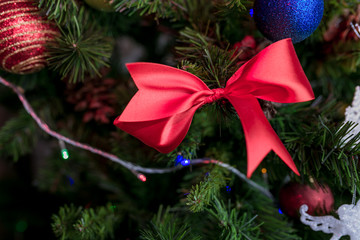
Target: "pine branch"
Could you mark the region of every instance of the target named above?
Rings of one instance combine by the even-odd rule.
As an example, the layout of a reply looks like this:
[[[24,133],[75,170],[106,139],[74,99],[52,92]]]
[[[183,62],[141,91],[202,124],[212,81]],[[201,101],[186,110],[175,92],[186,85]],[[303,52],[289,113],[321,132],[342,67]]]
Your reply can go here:
[[[94,30],[87,23],[91,22],[88,15],[84,13],[84,9],[82,7],[77,15],[72,16],[72,22],[68,26],[62,27],[59,26],[62,36],[57,39],[57,45],[49,46],[49,50],[50,56],[48,60],[50,64],[50,68],[58,71],[61,75],[63,79],[68,78],[70,82],[74,82],[83,81],[85,74],[90,74],[90,77],[96,75],[101,76],[99,69],[103,66],[109,66],[108,62],[112,51],[112,42],[109,38],[105,38],[99,31]]]
[[[99,207],[95,209],[92,208],[84,209],[81,207],[77,208],[73,205],[61,207],[57,215],[53,215],[52,218],[53,221],[52,226],[54,232],[57,237],[62,240],[73,239],[85,239],[89,240],[94,239],[94,240],[101,239],[114,239],[114,230],[120,218],[115,214],[111,204],[107,204],[106,206]]]
[[[256,222],[262,223],[260,229],[261,229],[260,233],[261,239],[274,240],[281,240],[285,239],[290,240],[300,240],[300,237],[296,234],[296,230],[292,227],[292,223],[282,214],[279,213],[278,209],[274,206],[274,202],[256,193],[251,195],[252,197],[248,204],[253,208],[254,208],[258,216]]]
[[[43,131],[52,136],[69,144],[74,146],[88,151],[99,155],[110,160],[119,164],[131,171],[135,175],[142,181],[146,181],[146,176],[138,172],[138,171],[146,173],[155,174],[162,174],[172,172],[181,169],[180,166],[169,168],[165,168],[161,169],[157,168],[147,168],[139,166],[127,161],[125,161],[112,154],[79,142],[75,141],[64,136],[50,129],[48,125],[41,120],[34,111],[22,92],[19,87],[11,83],[0,77],[0,83],[7,87],[12,89],[17,95],[19,99],[22,103],[26,111]],[[246,179],[244,174],[229,165],[216,160],[202,159],[194,160],[192,164],[206,164],[213,163],[218,165],[232,172],[248,183],[253,187],[261,191],[265,195],[272,198],[268,191],[250,180]]]
[[[194,212],[199,212],[204,210],[206,206],[210,205],[211,201],[219,194],[220,189],[226,185],[226,179],[224,170],[215,166],[205,177],[205,180],[200,182],[200,183],[193,186],[190,192],[187,196],[187,202],[186,204],[190,206],[190,210]]]
[[[237,56],[234,56],[234,51],[229,50],[229,45],[224,49],[214,45],[215,39],[207,36],[209,29],[206,30],[204,34],[190,28],[186,28],[180,32],[180,37],[179,41],[182,45],[175,48],[178,54],[187,60],[182,62],[181,68],[190,72],[196,75],[204,81],[211,88],[217,88],[224,87],[227,81],[239,67],[236,63]]]
[[[81,207],[77,208],[73,205],[72,204],[69,206],[65,205],[65,206],[60,208],[58,215],[53,215],[52,218],[53,222],[51,225],[55,235],[60,239],[64,240],[66,239],[70,239],[70,238],[72,234],[70,233],[74,230],[72,224],[73,226],[74,219],[76,219],[80,216],[82,209]]]
[[[222,229],[221,238],[219,239],[230,240],[237,240],[244,239],[251,240],[258,239],[260,232],[259,232],[261,224],[256,225],[255,220],[258,216],[250,217],[247,213],[243,213],[240,217],[237,209],[233,208],[231,210],[230,205],[227,209],[224,203],[217,199],[215,195],[214,200],[212,205],[214,209],[206,209],[219,223]]]
[[[230,45],[217,40],[209,33],[210,29],[209,23],[204,33],[202,33],[196,29],[186,28],[180,32],[179,45],[175,47],[181,61],[180,68],[197,76],[211,89],[220,88],[224,88],[228,79],[237,71],[240,66],[237,64],[237,60],[242,51],[239,51],[236,55],[235,50],[228,49]],[[235,108],[226,100],[223,99],[212,104],[215,108],[216,112],[218,112],[220,117],[219,120],[226,123],[228,119],[236,116]],[[225,47],[220,47],[219,44],[227,46]]]
[[[353,41],[346,44],[342,42],[333,44],[335,55],[335,60],[339,67],[345,70],[349,73],[356,72],[360,64],[360,53],[359,49],[360,45],[358,41]]]
[[[333,116],[336,112],[336,106],[331,102],[325,104],[322,108],[314,107],[307,107],[303,104],[295,104],[280,108],[278,116],[272,120],[272,124],[278,131],[282,133],[280,137],[284,141],[289,152],[293,154],[293,158],[295,162],[300,163],[300,171],[302,175],[310,177],[320,178],[324,178],[328,177],[331,182],[337,181],[341,186],[345,186],[351,189],[355,184],[359,184],[359,176],[357,172],[356,167],[359,161],[356,156],[360,153],[360,146],[358,142],[360,138],[359,134],[355,136],[348,142],[344,144],[345,136],[352,129],[353,125],[349,123],[337,126]],[[270,175],[275,175],[279,172],[270,166],[268,168]]]
[[[17,117],[10,120],[0,129],[0,155],[7,156],[13,156],[13,161],[18,161],[19,157],[32,152],[32,148],[36,139],[36,128],[34,123],[29,115],[25,111],[21,111]]]
[[[62,25],[71,23],[73,19],[73,16],[75,16],[78,14],[79,8],[78,4],[76,0],[39,0],[38,7],[45,10],[49,20],[55,20],[58,24]]]
[[[341,185],[344,179],[345,180],[345,184],[350,187],[354,186],[355,184],[359,184],[359,176],[357,171],[357,167],[359,162],[358,156],[360,153],[360,132],[354,136],[352,136],[350,140],[345,143],[345,138],[355,125],[352,123],[346,123],[336,128],[329,128],[324,125],[323,136],[325,139],[326,135],[328,140],[327,145],[327,154],[323,153],[321,159],[321,163],[325,165],[329,169],[333,170],[337,173],[338,179]],[[323,125],[323,122],[320,118],[320,120]]]
[[[186,1],[182,0],[136,0],[138,1],[130,0],[132,1],[126,0],[115,0],[113,4],[117,11],[124,12],[130,15],[132,15],[137,12],[141,15],[155,14],[155,19],[164,18],[179,19],[183,16],[183,12],[187,12],[186,5]]]
[[[159,156],[159,161],[163,160],[169,162],[169,165],[173,165],[175,160],[180,153],[185,159],[187,159],[191,160],[196,158],[197,156],[197,151],[201,142],[200,136],[189,133],[191,134],[187,134],[187,135],[183,141],[176,149],[169,153],[168,154]]]
[[[338,14],[343,12],[346,9],[348,9],[352,11],[355,11],[356,6],[358,5],[358,1],[356,0],[350,0],[342,1],[334,0],[330,0],[325,2],[325,6],[326,12],[325,16],[329,17],[328,18],[333,16],[334,14]]]
[[[170,213],[170,208],[168,207],[164,212],[161,204],[157,214],[152,218],[151,225],[146,228],[148,229],[140,230],[141,234],[141,239],[148,240],[152,240],[156,239],[161,240],[170,240],[168,239],[177,240],[198,240],[202,239],[198,236],[191,235],[191,228],[186,222],[181,220],[178,216]]]
[[[224,1],[220,1],[220,4],[225,7],[226,7],[231,10],[231,9],[236,8],[240,11],[243,10],[247,9],[246,8],[242,2],[244,1],[242,0],[226,0]]]

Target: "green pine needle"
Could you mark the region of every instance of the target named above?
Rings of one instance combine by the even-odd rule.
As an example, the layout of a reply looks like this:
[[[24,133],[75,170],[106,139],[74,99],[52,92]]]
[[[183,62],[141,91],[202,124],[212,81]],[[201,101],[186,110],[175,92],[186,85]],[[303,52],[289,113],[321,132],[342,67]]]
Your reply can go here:
[[[17,161],[22,156],[31,153],[33,150],[33,146],[36,141],[36,126],[34,122],[24,109],[17,117],[10,120],[5,123],[5,125],[0,128],[0,156],[13,156],[13,161]]]
[[[301,175],[316,178],[329,178],[330,182],[336,183],[351,189],[354,185],[359,183],[359,175],[355,167],[359,161],[357,156],[360,152],[360,134],[351,137],[351,139],[345,143],[345,136],[354,127],[353,123],[340,124],[332,121],[333,115],[337,110],[333,102],[328,102],[320,109],[313,107],[305,107],[305,103],[293,104],[280,108],[276,118],[272,119],[272,125],[281,133],[280,137],[284,142],[288,150],[292,155],[295,162],[299,164]],[[277,167],[268,167],[271,177],[278,175]]]
[[[70,23],[72,20],[73,16],[76,16],[78,12],[79,8],[76,0],[39,0],[38,6],[41,10],[42,9],[46,10],[46,14],[50,20],[54,20],[59,24],[63,24]]]
[[[218,195],[222,187],[226,186],[226,182],[227,178],[225,176],[225,170],[219,167],[215,166],[206,176],[204,181],[202,181],[194,186],[192,188],[190,192],[187,196],[187,202],[186,204],[190,206],[190,210],[194,212],[200,212],[204,210],[206,206],[210,205],[211,201]]]
[[[211,88],[220,88],[225,86],[226,82],[238,68],[237,61],[236,62],[237,57],[234,55],[234,51],[229,51],[228,46],[223,49],[215,45],[215,40],[207,36],[208,29],[204,34],[190,28],[186,28],[180,32],[181,37],[179,41],[182,45],[176,47],[177,53],[187,59],[181,63],[188,65],[182,65],[181,68],[193,73],[199,77]]]
[[[94,31],[88,26],[85,23],[89,21],[88,16],[83,16],[83,9],[81,9],[78,17],[73,16],[72,24],[63,28],[59,26],[62,36],[57,39],[57,44],[55,45],[49,46],[49,51],[51,55],[49,58],[50,68],[59,72],[63,79],[68,78],[69,82],[73,82],[73,83],[84,80],[85,74],[89,73],[91,77],[95,75],[101,76],[99,69],[103,66],[109,66],[108,62],[112,51],[112,43],[111,39],[103,37],[100,32]],[[87,29],[86,31],[82,29]]]
[[[245,209],[248,205],[251,208],[255,208],[258,215],[256,222],[262,223],[261,228],[260,235],[261,239],[274,240],[281,240],[285,239],[290,240],[300,240],[300,237],[296,234],[296,230],[292,226],[292,224],[287,218],[284,214],[279,213],[278,209],[272,201],[259,193],[255,193],[251,195],[249,194],[251,197],[247,202],[247,206],[243,206]]]
[[[119,220],[119,218],[116,214],[111,204],[93,209],[94,208],[84,209],[81,207],[76,207],[72,204],[69,206],[65,205],[64,207],[61,207],[57,215],[53,215],[52,218],[53,221],[52,226],[54,232],[58,239],[65,240],[78,239],[97,240],[114,239],[114,230]]]
[[[238,240],[243,239],[250,240],[259,239],[258,237],[260,233],[260,228],[261,224],[255,224],[255,220],[258,216],[251,217],[245,212],[240,216],[238,210],[234,208],[226,207],[224,203],[215,197],[214,196],[213,209],[207,209],[208,212],[218,221],[221,228],[222,228],[221,239],[228,240]]]
[[[146,240],[155,240],[153,239],[162,240],[170,240],[168,239],[177,240],[198,240],[202,239],[198,236],[191,235],[191,227],[184,221],[183,221],[174,214],[170,213],[170,208],[168,207],[164,212],[161,204],[157,214],[153,218],[150,226],[143,230],[140,230],[141,234],[141,239]]]
[[[118,11],[128,13],[126,14],[132,15],[138,11],[140,15],[144,15],[155,14],[155,19],[162,18],[167,18],[178,19],[184,14],[182,13],[187,11],[185,6],[187,1],[181,0],[151,0],[153,1],[145,0],[130,1],[128,0],[115,0],[113,4]]]
[[[242,1],[244,0],[225,0],[223,4],[230,9],[234,8],[238,8],[239,10],[243,10],[247,8],[243,5]]]

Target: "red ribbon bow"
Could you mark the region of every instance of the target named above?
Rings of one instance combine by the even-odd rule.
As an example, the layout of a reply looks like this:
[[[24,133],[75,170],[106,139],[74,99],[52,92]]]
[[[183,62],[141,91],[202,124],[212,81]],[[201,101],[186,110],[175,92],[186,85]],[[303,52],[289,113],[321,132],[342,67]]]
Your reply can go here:
[[[283,103],[290,103],[306,101],[314,99],[314,94],[296,55],[291,39],[286,39],[277,42],[267,47],[246,63],[228,80],[225,88],[209,89],[202,80],[190,73],[179,69],[163,65],[151,63],[135,63],[127,64],[128,69],[139,90],[131,100],[121,115],[115,119],[114,124],[121,129],[136,137],[146,144],[163,153],[167,153],[175,149],[182,141],[186,135],[196,110],[203,105],[222,98],[228,99],[235,109],[242,123],[246,140],[248,164],[247,169],[247,174],[249,178],[265,156],[272,150],[298,175],[300,175],[290,155],[264,115],[256,98]]]

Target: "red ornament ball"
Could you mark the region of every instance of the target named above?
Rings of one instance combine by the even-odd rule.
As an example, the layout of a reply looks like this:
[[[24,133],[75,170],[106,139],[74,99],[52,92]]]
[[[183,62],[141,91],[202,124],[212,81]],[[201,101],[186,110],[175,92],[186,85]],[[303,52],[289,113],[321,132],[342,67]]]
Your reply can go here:
[[[0,64],[1,68],[11,73],[24,74],[38,71],[46,66],[48,54],[46,50],[46,45],[55,41],[55,36],[59,34],[55,24],[48,21],[45,17],[41,16],[39,9],[36,5],[38,1],[30,0],[0,0]]]
[[[306,185],[294,182],[290,182],[282,187],[279,198],[281,210],[287,215],[295,218],[299,217],[299,210],[302,204],[307,204],[309,208],[308,212],[310,215],[314,215],[314,213],[318,215],[325,215],[332,211],[334,202],[334,198],[330,188],[326,185],[321,186],[317,184],[313,186]]]

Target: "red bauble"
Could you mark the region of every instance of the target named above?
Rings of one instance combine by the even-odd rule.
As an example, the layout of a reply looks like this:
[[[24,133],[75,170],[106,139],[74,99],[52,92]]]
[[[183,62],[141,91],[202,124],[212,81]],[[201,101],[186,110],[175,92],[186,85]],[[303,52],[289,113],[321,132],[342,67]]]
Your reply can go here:
[[[33,0],[0,0],[0,66],[5,70],[9,72],[21,74],[29,73],[37,71],[43,68],[47,63],[46,59],[48,55],[46,51],[46,45],[54,41],[54,37],[58,34],[55,24],[48,22],[45,18],[41,16],[39,10],[36,6],[37,2]]]
[[[332,211],[334,202],[334,198],[330,188],[326,185],[318,186],[320,185],[316,184],[312,187],[300,183],[290,182],[282,187],[279,198],[280,202],[280,206],[282,211],[289,216],[295,218],[299,216],[299,210],[302,204],[307,204],[309,208],[308,214],[313,215],[315,214],[320,215],[325,215]]]

